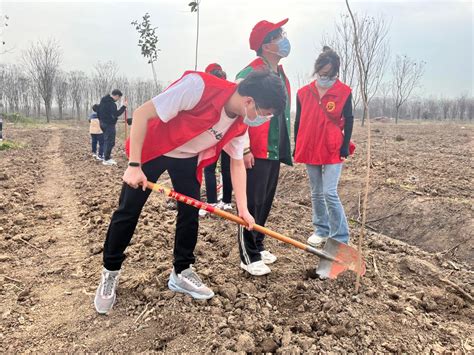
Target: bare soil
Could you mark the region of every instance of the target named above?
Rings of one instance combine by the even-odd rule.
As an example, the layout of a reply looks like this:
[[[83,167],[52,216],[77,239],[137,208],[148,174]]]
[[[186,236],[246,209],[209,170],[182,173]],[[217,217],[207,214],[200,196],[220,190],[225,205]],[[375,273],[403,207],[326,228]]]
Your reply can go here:
[[[115,147],[118,167],[106,167],[93,160],[89,152],[89,137],[85,126],[68,123],[34,127],[5,126],[8,139],[21,143],[23,148],[0,151],[0,352],[163,352],[341,352],[472,353],[474,349],[473,276],[472,159],[474,126],[458,124],[372,124],[373,156],[368,216],[368,233],[362,245],[368,268],[358,295],[354,291],[355,275],[345,274],[333,281],[313,278],[317,258],[275,240],[267,240],[267,247],[279,257],[269,276],[259,278],[249,277],[240,270],[235,225],[210,216],[201,219],[196,268],[207,284],[215,290],[216,296],[210,301],[194,301],[190,297],[168,291],[166,283],[172,267],[172,250],[176,212],[167,208],[162,196],[152,195],[145,207],[123,269],[115,307],[108,316],[99,316],[93,308],[93,296],[99,279],[102,245],[109,220],[117,202],[126,163],[121,142]],[[267,227],[304,242],[312,230],[308,180],[303,166],[282,169],[277,195]],[[355,157],[347,161],[339,191],[351,223],[352,243],[356,243],[359,232],[360,207],[365,175],[365,130],[356,126],[354,137],[357,147]]]

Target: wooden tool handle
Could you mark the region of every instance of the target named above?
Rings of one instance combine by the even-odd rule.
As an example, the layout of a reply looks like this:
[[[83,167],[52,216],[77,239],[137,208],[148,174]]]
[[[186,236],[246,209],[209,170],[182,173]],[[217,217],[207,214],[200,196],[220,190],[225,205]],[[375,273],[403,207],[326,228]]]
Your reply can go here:
[[[199,209],[203,209],[210,213],[217,215],[226,219],[247,227],[248,225],[246,221],[240,217],[225,211],[219,209],[206,203],[197,200],[186,196],[158,184],[147,181],[147,187],[153,191],[159,192],[178,201],[195,207]],[[307,245],[257,224],[254,224],[253,229],[271,237],[292,245],[303,250],[307,251],[308,247]]]

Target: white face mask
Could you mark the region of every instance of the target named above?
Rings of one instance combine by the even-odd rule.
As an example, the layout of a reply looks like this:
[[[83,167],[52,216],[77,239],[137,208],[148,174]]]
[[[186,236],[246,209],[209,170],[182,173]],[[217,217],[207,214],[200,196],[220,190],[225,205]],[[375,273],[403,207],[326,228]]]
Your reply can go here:
[[[260,115],[259,116],[257,108],[255,110],[257,115],[256,115],[255,119],[252,119],[248,117],[247,111],[247,107],[244,107],[245,111],[245,116],[243,122],[249,126],[252,127],[256,127],[261,125],[269,121],[270,121],[274,114],[266,116]]]
[[[320,87],[324,88],[328,88],[332,87],[337,79],[337,77],[329,78],[331,77],[325,76],[321,76],[318,74],[317,73],[316,78],[317,82]]]

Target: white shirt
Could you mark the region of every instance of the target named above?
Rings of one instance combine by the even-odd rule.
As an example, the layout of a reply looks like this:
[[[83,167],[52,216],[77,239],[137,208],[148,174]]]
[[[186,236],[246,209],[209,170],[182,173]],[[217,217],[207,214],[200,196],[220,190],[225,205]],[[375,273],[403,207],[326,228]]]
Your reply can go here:
[[[172,119],[177,116],[180,111],[190,110],[196,106],[201,99],[204,89],[205,84],[200,75],[192,73],[185,76],[166,90],[152,99],[156,111],[160,119],[164,122],[168,122]],[[235,121],[235,119],[228,116],[223,108],[221,112],[221,116],[218,122],[211,128],[192,139],[174,150],[163,155],[175,158],[187,158],[195,156],[206,150],[216,145]],[[245,140],[244,136],[238,136],[230,140],[223,148],[226,153],[233,159],[243,159],[243,152],[245,145]]]

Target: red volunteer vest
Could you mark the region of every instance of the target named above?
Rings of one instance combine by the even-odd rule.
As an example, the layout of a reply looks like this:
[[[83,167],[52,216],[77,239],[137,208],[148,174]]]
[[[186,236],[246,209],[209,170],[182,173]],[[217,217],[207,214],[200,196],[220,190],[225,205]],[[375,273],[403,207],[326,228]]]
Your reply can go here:
[[[268,159],[268,138],[270,127],[270,120],[261,125],[256,127],[250,127],[248,128],[250,143],[250,147],[251,151],[255,158],[264,159]],[[260,57],[258,57],[250,63],[247,67],[251,67],[255,70],[267,69],[268,67],[267,63]],[[279,64],[278,69],[283,73],[285,77],[285,84],[288,94],[288,101],[291,97],[290,85],[285,73],[284,73],[283,66]]]
[[[177,116],[165,123],[157,117],[150,119],[148,123],[147,131],[142,150],[142,163],[146,163],[175,149],[214,126],[220,120],[221,112],[225,104],[235,91],[237,87],[237,84],[220,79],[212,75],[200,72],[188,71],[183,74],[183,76],[193,73],[200,75],[204,81],[205,86],[202,97],[198,103],[193,109],[185,111],[180,111]],[[196,173],[197,179],[201,184],[202,178],[202,171],[204,167],[213,163],[217,160],[224,146],[233,138],[244,134],[248,126],[243,123],[243,118],[238,116],[218,144],[199,154],[198,166]],[[130,138],[126,143],[126,151],[128,157],[130,153]]]
[[[340,151],[343,141],[343,137],[344,117],[342,116],[343,108],[351,91],[350,87],[337,80],[333,86],[332,86],[321,99],[315,85],[315,81],[301,88],[297,94],[300,104],[301,109],[300,116],[300,122],[296,141],[295,156],[295,161],[301,163],[319,165],[341,163]],[[352,153],[355,147],[351,145],[350,149]]]

